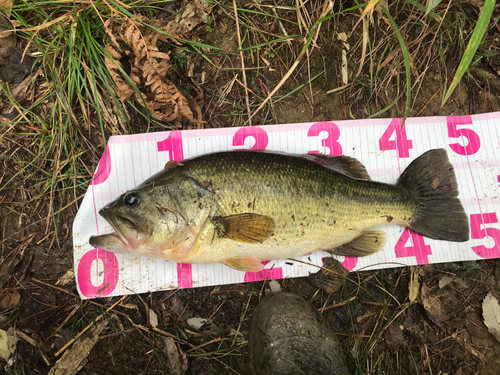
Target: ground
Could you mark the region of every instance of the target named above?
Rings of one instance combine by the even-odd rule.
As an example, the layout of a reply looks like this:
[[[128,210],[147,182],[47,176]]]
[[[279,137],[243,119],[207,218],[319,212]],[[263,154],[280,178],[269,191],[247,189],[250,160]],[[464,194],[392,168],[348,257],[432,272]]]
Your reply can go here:
[[[109,135],[139,133],[177,128],[186,129],[250,125],[247,111],[254,113],[250,124],[259,125],[373,117],[433,116],[462,115],[499,111],[500,73],[498,9],[494,10],[483,41],[465,75],[445,105],[441,104],[479,17],[480,5],[473,2],[441,3],[426,16],[424,3],[418,7],[411,1],[396,1],[388,7],[406,45],[401,47],[388,16],[379,5],[354,29],[361,13],[355,2],[271,1],[239,1],[237,26],[232,2],[194,2],[195,10],[186,15],[184,2],[141,2],[131,6],[122,3],[63,5],[45,11],[33,4],[14,4],[9,23],[0,18],[0,30],[18,28],[17,41],[0,35],[0,163],[3,169],[0,178],[0,233],[0,329],[16,331],[19,339],[8,363],[0,358],[0,370],[10,374],[46,374],[55,366],[71,339],[85,331],[73,345],[85,339],[91,340],[101,321],[106,323],[78,370],[58,373],[99,374],[152,374],[177,373],[168,347],[185,352],[189,374],[251,374],[246,342],[253,311],[270,284],[266,281],[252,283],[166,291],[133,296],[81,300],[76,290],[73,271],[72,223]],[[279,280],[282,290],[298,293],[319,309],[341,341],[351,374],[498,374],[500,344],[483,323],[482,302],[488,293],[500,297],[500,260],[495,259],[351,273],[341,289],[330,294],[314,286],[309,278]],[[173,118],[162,109],[171,97],[166,98],[143,82],[158,72],[148,72],[140,51],[127,44],[125,33],[116,45],[106,36],[103,21],[114,16],[116,28],[126,25],[125,17],[143,16],[146,24],[168,25],[182,12],[186,29],[170,29],[178,38],[162,40],[158,51],[171,54],[157,58],[157,68],[169,70],[164,83],[187,99],[175,103],[183,114]],[[120,70],[104,62],[105,45],[130,51],[117,56],[123,70],[132,76],[134,64],[147,100],[141,104],[127,80],[120,80]],[[366,57],[359,76],[363,45],[363,21],[369,31]],[[342,50],[347,50],[347,85],[342,82]],[[191,318],[208,319],[201,328],[193,328],[187,321]],[[258,113],[257,108],[279,83],[281,87]],[[238,47],[238,29],[243,42],[243,65]],[[147,39],[147,28],[134,27]],[[411,97],[407,102],[406,87],[411,84]],[[410,65],[405,65],[403,54],[407,51]],[[241,72],[245,66],[247,86]],[[406,69],[410,72],[411,82],[407,82]],[[341,40],[344,32],[349,46]]]

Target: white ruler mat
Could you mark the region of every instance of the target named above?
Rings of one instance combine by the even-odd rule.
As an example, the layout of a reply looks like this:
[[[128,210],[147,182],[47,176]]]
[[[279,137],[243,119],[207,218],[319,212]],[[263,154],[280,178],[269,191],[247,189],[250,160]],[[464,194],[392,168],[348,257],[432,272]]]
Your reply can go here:
[[[455,168],[459,186],[460,198],[470,219],[471,239],[464,243],[453,243],[425,238],[397,225],[382,228],[387,234],[387,242],[381,251],[368,257],[358,258],[338,257],[349,270],[368,270],[408,265],[462,261],[500,257],[500,225],[498,221],[500,172],[500,112],[469,116],[409,118],[400,133],[402,119],[380,119],[291,124],[255,127],[176,131],[111,137],[73,224],[75,274],[79,292],[83,299],[182,288],[186,288],[303,276],[319,271],[317,267],[289,260],[271,260],[260,273],[241,272],[219,264],[184,264],[143,257],[124,256],[91,247],[88,242],[90,236],[111,232],[112,228],[98,213],[100,208],[162,169],[169,160],[179,161],[203,154],[227,150],[248,149],[272,150],[295,154],[315,153],[352,156],[364,164],[373,180],[393,184],[411,161],[430,149],[445,148]],[[322,257],[331,256],[325,252],[320,251],[298,259],[313,264],[322,265]]]

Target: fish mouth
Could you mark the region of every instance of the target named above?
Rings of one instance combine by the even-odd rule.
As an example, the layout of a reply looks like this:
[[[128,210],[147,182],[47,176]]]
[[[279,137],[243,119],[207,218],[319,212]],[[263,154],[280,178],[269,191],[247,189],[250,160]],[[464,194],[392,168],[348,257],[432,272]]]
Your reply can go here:
[[[136,215],[130,215],[124,216],[113,212],[107,208],[103,208],[98,213],[111,225],[115,232],[100,236],[92,237],[90,243],[93,247],[96,242],[107,245],[112,248],[116,248],[120,247],[122,251],[137,249],[151,236],[153,229],[146,220]]]
[[[117,216],[110,214],[107,210],[103,209],[99,211],[100,215],[111,225],[115,232],[107,235],[111,236],[115,236],[117,240],[121,241],[125,249],[133,249],[127,237],[123,234],[122,225],[129,225],[132,229],[136,225],[131,221],[124,217]]]

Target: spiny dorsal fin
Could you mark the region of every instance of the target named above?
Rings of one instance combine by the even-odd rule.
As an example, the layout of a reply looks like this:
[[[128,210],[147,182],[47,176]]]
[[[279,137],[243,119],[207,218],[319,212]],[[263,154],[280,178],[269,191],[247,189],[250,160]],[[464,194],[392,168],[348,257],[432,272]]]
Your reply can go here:
[[[275,220],[267,216],[249,213],[248,213],[220,217],[213,217],[212,221],[220,231],[222,236],[239,242],[254,243],[261,243],[274,234],[275,228]]]
[[[350,177],[356,178],[365,179],[369,180],[370,178],[366,169],[363,164],[356,159],[345,155],[339,156],[328,156],[320,154],[307,154],[300,156],[304,159],[312,161],[325,167],[329,169],[346,175]]]
[[[329,252],[335,255],[349,256],[358,257],[370,255],[380,250],[383,246],[385,242],[385,233],[381,231],[371,230],[360,233],[360,235],[353,240],[334,249],[325,251]]]

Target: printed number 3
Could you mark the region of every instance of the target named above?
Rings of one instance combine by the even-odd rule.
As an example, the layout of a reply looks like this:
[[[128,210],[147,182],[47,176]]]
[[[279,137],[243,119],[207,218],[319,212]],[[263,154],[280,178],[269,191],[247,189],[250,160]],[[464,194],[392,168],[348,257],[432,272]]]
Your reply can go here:
[[[483,245],[473,246],[472,249],[477,255],[483,258],[493,258],[500,257],[500,229],[490,227],[482,229],[481,227],[488,224],[498,223],[498,218],[495,212],[491,213],[477,214],[471,214],[470,220],[471,226],[471,239],[483,239],[486,237],[490,237],[494,242],[493,247],[489,248]]]

